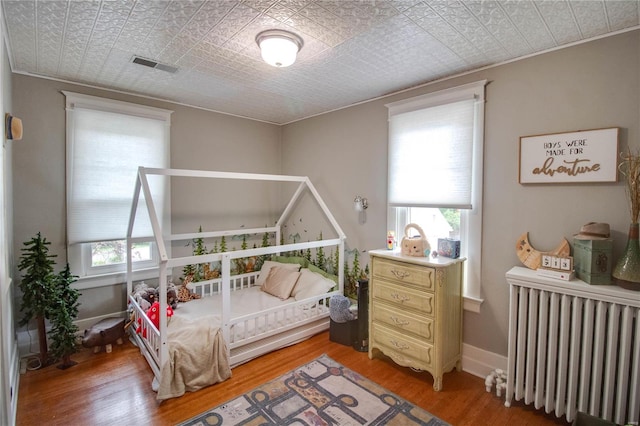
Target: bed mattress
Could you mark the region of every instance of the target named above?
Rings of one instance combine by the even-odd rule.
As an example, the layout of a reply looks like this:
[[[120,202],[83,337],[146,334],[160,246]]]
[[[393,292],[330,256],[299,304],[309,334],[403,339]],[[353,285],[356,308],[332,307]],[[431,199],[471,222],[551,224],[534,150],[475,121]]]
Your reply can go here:
[[[234,318],[276,307],[283,306],[296,300],[292,297],[284,301],[265,292],[261,291],[259,287],[255,286],[231,292],[231,317]],[[222,311],[222,294],[211,295],[199,299],[195,299],[188,302],[179,303],[177,309],[174,310],[174,315],[194,319],[215,314],[219,315]]]
[[[329,311],[326,307],[312,303],[292,305],[295,301],[294,297],[284,300],[280,299],[260,290],[260,287],[256,286],[231,292],[231,323],[234,319],[268,310],[283,307],[267,315],[244,321],[232,325],[231,333],[232,341],[249,338],[272,329],[282,327],[317,316],[317,309],[310,309],[317,306],[321,313],[328,313]],[[200,319],[213,322],[215,326],[221,327],[222,295],[218,294],[179,304],[174,311],[174,316],[192,321]],[[169,319],[168,325],[171,329],[172,323],[177,324],[182,322]]]

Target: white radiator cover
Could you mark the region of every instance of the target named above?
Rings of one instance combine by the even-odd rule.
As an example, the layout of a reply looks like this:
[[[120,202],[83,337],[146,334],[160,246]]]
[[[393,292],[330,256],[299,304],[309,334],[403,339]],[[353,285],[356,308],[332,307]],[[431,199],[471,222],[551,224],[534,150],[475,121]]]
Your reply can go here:
[[[540,276],[530,268],[514,267],[506,274],[510,292],[508,367],[505,405],[509,407],[513,398],[560,417],[564,414],[570,423],[579,411],[620,424],[638,424],[640,414],[640,293],[614,286],[600,286],[590,285],[580,280],[564,281]]]

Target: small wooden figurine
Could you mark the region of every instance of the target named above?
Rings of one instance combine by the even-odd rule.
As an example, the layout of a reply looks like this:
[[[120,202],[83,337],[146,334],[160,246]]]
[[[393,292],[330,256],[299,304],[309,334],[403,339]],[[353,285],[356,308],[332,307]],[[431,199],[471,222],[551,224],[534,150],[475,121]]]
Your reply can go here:
[[[555,249],[551,251],[542,252],[533,248],[529,241],[528,232],[524,232],[519,238],[516,244],[516,252],[519,258],[524,265],[531,269],[536,270],[541,267],[542,255],[551,255],[563,257],[569,256],[570,252],[570,246],[565,237],[560,244]]]

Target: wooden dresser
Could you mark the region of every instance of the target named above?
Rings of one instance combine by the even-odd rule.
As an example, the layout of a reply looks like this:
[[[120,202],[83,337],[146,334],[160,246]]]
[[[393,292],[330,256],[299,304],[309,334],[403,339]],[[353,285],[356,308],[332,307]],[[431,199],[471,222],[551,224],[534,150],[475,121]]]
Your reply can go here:
[[[430,372],[434,379],[433,389],[437,391],[441,391],[443,373],[451,371],[455,367],[459,372],[461,368],[462,340],[462,312],[463,308],[462,289],[464,259],[434,258],[422,258],[403,256],[399,252],[383,250],[374,250],[369,252],[372,266],[372,271],[369,286],[369,358],[372,358],[380,352],[388,356],[399,365]]]

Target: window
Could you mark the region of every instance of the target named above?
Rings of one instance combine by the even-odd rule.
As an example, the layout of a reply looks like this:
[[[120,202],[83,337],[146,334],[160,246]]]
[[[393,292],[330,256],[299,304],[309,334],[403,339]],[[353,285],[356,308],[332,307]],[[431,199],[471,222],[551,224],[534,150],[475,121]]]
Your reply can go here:
[[[170,111],[68,92],[64,92],[66,99],[67,121],[67,239],[70,265],[73,273],[81,277],[110,274],[124,271],[126,266],[126,236],[130,213],[135,180],[139,166],[163,168],[169,167],[169,141]],[[153,267],[157,264],[154,244],[150,240],[137,243],[133,248],[136,270]],[[162,213],[168,213],[168,186],[161,182],[149,182],[155,200],[161,200],[156,207]],[[136,220],[136,237],[152,237],[151,226],[143,208],[142,213]]]
[[[478,311],[480,306],[482,199],[484,108],[484,87],[487,81],[482,81],[389,104],[389,114],[388,225],[390,230],[394,230],[400,241],[407,223],[417,223],[424,230],[433,249],[437,244],[437,238],[459,238],[461,242],[461,256],[466,258],[465,267],[465,309]]]

